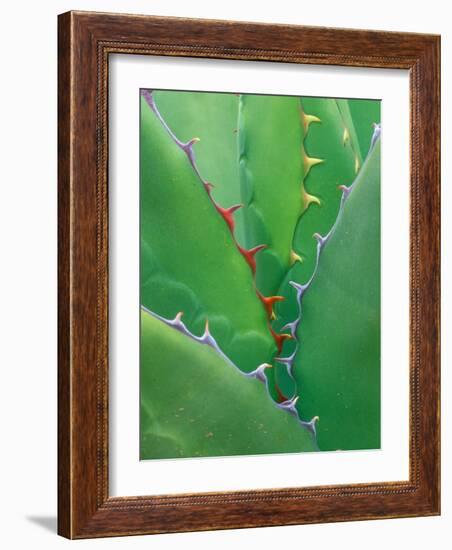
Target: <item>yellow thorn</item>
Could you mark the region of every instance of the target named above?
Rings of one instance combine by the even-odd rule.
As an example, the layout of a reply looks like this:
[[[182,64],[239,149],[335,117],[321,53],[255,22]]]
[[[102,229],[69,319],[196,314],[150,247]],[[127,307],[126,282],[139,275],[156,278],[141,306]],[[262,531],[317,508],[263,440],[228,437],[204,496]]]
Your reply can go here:
[[[299,255],[292,249],[290,253],[290,259],[291,265],[295,264],[298,260],[298,262],[302,262],[303,261],[300,255]]]
[[[270,315],[271,320],[275,320],[276,318],[276,316],[273,309],[272,308],[271,317]]]
[[[193,137],[189,142],[185,144],[185,146],[190,147],[191,147],[197,143],[201,141],[200,138],[196,137]]]
[[[303,152],[304,176],[306,178],[312,167],[323,162],[325,161],[322,159],[312,157],[308,157],[304,151]]]
[[[359,159],[357,155],[355,155],[355,174],[357,174],[360,168],[360,163]]]
[[[303,112],[302,113],[302,117],[304,132],[306,133],[311,123],[316,122],[321,122],[321,121],[317,116],[313,115],[309,115]]]
[[[302,204],[305,211],[311,203],[315,203],[316,204],[321,205],[320,199],[317,197],[306,192],[306,191],[303,186],[302,189]]]
[[[348,129],[345,127],[344,126],[343,139],[343,145],[345,146],[350,139],[350,137]]]

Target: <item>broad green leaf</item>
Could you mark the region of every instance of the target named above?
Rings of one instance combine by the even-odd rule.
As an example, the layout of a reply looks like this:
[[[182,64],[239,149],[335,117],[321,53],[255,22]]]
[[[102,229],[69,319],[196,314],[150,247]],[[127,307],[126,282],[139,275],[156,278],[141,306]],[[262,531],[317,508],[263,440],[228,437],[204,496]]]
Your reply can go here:
[[[238,105],[239,99],[237,94],[225,93],[170,91],[155,91],[154,96],[160,112],[166,122],[175,134],[181,141],[186,142],[195,137],[201,139],[196,145],[196,159],[200,172],[206,180],[213,184],[212,196],[222,206],[226,208],[241,203],[240,184],[239,178],[237,141]],[[235,214],[235,236],[240,245],[245,245],[243,234],[243,212],[239,209]]]
[[[302,213],[293,236],[293,249],[301,257],[301,261],[297,261],[286,272],[277,293],[286,299],[276,305],[277,318],[272,327],[277,331],[281,331],[285,325],[297,315],[297,305],[294,299],[294,290],[288,282],[295,281],[302,284],[308,281],[315,267],[317,244],[314,234],[326,235],[331,228],[338,215],[342,192],[339,185],[351,185],[362,162],[355,133],[347,105],[344,101],[328,98],[302,98],[301,102],[304,137],[302,153],[304,169],[303,189],[305,194],[305,209]],[[293,392],[294,385],[285,368],[278,367],[275,372],[279,375],[278,384],[284,395]],[[287,357],[292,355],[297,345],[296,340],[289,340],[284,343],[283,356]]]
[[[187,155],[170,135],[143,97],[141,107],[141,198],[140,202],[141,222],[141,303],[149,309],[167,318],[173,317],[180,311],[184,311],[184,319],[191,331],[201,335],[207,319],[210,324],[210,329],[223,351],[244,371],[254,370],[261,363],[268,362],[275,349],[274,341],[268,329],[266,312],[256,295],[252,272],[238,249],[227,224],[217,211],[202,182],[195,172]]]
[[[318,269],[311,285],[303,296],[301,304],[301,322],[296,333],[300,345],[295,361],[294,373],[301,396],[297,406],[302,418],[320,417],[317,429],[319,449],[324,450],[371,449],[380,447],[380,142],[378,141],[365,163],[346,202],[333,234],[322,251]]]
[[[361,153],[363,159],[367,156],[370,146],[373,133],[373,124],[379,124],[381,121],[381,115],[380,111],[381,107],[381,102],[376,100],[358,99],[351,99],[347,101],[357,135]]]
[[[308,129],[304,143],[305,153],[308,159],[314,158],[323,161],[312,166],[306,175],[304,185],[307,192],[319,199],[320,204],[311,203],[309,208],[305,210],[298,225],[294,241],[294,247],[297,253],[301,255],[303,261],[296,264],[291,276],[301,283],[307,281],[311,275],[315,264],[316,252],[316,241],[313,237],[314,233],[326,234],[335,222],[339,208],[342,193],[338,187],[342,185],[349,186],[353,183],[361,163],[361,158],[357,151],[357,144],[353,143],[351,130],[345,124],[336,99],[320,98],[302,98],[301,102],[304,113],[319,118],[319,122],[311,123]]]
[[[247,377],[223,359],[210,347],[199,343],[146,313],[141,313],[141,438],[140,459],[209,456],[249,455],[270,453],[312,451],[317,450],[312,433],[302,426],[294,416],[276,406],[268,396],[263,382]]]
[[[283,278],[293,261],[291,256],[293,239],[296,226],[304,207],[302,190],[303,166],[301,150],[303,137],[299,99],[295,97],[248,95],[242,95],[240,99],[239,118],[239,132],[240,174],[245,223],[245,236],[248,247],[264,244],[267,248],[256,255],[257,266],[256,281],[259,289],[265,296],[276,294]]]

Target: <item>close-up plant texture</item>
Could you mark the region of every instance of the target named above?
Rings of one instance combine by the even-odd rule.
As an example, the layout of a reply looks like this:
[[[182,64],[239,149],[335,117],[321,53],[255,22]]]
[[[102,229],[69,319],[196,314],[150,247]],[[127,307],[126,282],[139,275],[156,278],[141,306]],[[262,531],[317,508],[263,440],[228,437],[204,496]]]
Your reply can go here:
[[[380,448],[380,101],[372,100],[147,90],[141,90],[140,169],[141,262],[140,453],[142,459],[370,449]]]

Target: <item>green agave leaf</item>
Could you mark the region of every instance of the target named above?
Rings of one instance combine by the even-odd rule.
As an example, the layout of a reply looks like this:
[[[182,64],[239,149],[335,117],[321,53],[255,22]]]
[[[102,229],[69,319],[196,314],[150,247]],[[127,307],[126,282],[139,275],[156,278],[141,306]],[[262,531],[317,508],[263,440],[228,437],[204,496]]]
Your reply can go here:
[[[261,293],[267,296],[276,294],[283,278],[293,261],[291,254],[293,238],[297,222],[304,208],[302,189],[303,165],[301,152],[303,133],[299,100],[294,97],[247,95],[242,95],[240,99],[239,114],[239,129],[240,177],[244,207],[246,244],[250,247],[265,244],[266,248],[257,255],[256,284]]]
[[[298,225],[294,241],[294,247],[297,253],[301,255],[303,260],[294,266],[294,272],[291,276],[300,282],[305,282],[311,275],[315,264],[316,252],[316,239],[312,236],[316,233],[326,234],[335,222],[338,212],[342,194],[339,185],[350,186],[354,180],[361,164],[361,157],[353,140],[354,132],[346,124],[339,108],[338,100],[327,98],[301,98],[303,113],[316,116],[320,121],[309,126],[304,143],[305,153],[308,159],[313,158],[319,159],[323,161],[312,166],[304,179],[305,190],[319,199],[320,205],[312,203],[302,216]]]
[[[278,296],[283,281],[296,259],[293,249],[294,236],[299,219],[306,206],[307,197],[304,192],[303,181],[305,168],[303,154],[304,127],[299,99],[295,97],[248,95],[241,95],[239,107],[239,134],[240,172],[245,224],[245,238],[248,246],[252,247],[263,243],[267,247],[256,256],[256,286],[264,296]],[[286,368],[274,361],[274,369],[267,373],[270,392],[274,400],[281,401],[293,397],[296,393],[296,386],[292,377],[288,375]],[[283,323],[272,323],[276,333],[280,334]]]
[[[143,311],[141,317],[142,344],[141,349],[141,440],[140,453],[141,459],[208,456],[246,455],[280,452],[296,452],[317,450],[313,434],[292,415],[278,407],[269,399],[263,382],[246,376],[220,356],[214,349],[195,341]]]
[[[357,135],[362,158],[364,159],[367,155],[369,150],[373,133],[373,124],[379,124],[381,120],[381,103],[375,100],[357,99],[348,100],[348,105],[349,109]]]
[[[178,138],[183,142],[187,142],[194,137],[198,137],[200,141],[196,146],[196,159],[200,172],[206,180],[213,184],[212,194],[215,200],[225,208],[241,203],[240,183],[239,178],[237,138],[238,110],[239,98],[237,94],[225,93],[169,91],[154,91],[153,95],[163,118]],[[245,246],[243,231],[243,212],[239,209],[235,215],[235,238],[241,245]]]
[[[358,172],[361,167],[363,159],[365,159],[367,153],[363,156],[360,149],[358,136],[356,130],[353,117],[350,110],[350,100],[344,99],[335,99],[342,119],[343,126],[345,130],[345,140],[349,145],[355,156],[355,172]],[[370,126],[369,129],[369,133],[372,134],[373,130]]]
[[[315,233],[325,234],[331,229],[338,215],[342,193],[340,185],[350,185],[354,180],[361,161],[356,135],[346,101],[327,98],[301,98],[301,118],[304,134],[303,146],[301,152],[304,167],[303,190],[305,197],[305,208],[294,231],[292,247],[302,260],[295,263],[285,273],[277,293],[285,298],[276,305],[277,318],[272,326],[278,332],[284,329],[289,321],[293,320],[297,313],[297,304],[294,298],[294,289],[288,284],[291,280],[304,284],[313,273],[316,260],[317,241],[314,237]],[[277,383],[284,394],[294,392],[294,383],[286,367],[279,367],[274,371],[278,377]],[[289,340],[284,343],[283,356],[290,357],[296,350],[297,340]]]
[[[185,322],[192,332],[202,334],[207,319],[214,335],[222,349],[235,364],[245,371],[251,371],[271,357],[275,350],[275,343],[268,329],[267,315],[255,291],[252,272],[238,249],[226,222],[219,214],[191,163],[193,152],[192,145],[186,144],[185,151],[178,145],[146,101],[142,98],[141,115],[141,303],[149,309],[167,318],[173,317],[183,310]]]
[[[334,231],[322,250],[317,271],[311,284],[301,298],[301,321],[296,334],[300,344],[293,371],[301,396],[297,406],[302,418],[318,415],[320,419],[317,429],[318,443],[321,450],[378,448],[380,444],[380,144],[378,140],[362,169],[346,201]]]

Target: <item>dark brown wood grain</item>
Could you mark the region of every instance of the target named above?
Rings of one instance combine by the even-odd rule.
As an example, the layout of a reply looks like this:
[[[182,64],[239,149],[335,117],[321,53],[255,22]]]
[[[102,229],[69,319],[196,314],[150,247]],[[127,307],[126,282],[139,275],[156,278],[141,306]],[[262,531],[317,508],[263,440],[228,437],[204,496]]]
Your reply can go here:
[[[69,55],[70,49],[70,33],[59,32],[58,37],[58,144],[58,435],[58,526],[59,532],[69,534],[71,530],[70,523],[70,514],[61,512],[71,508],[70,490],[71,485],[70,454],[71,424],[70,397],[70,355],[71,351],[70,340],[70,299],[71,301],[69,270],[70,266],[70,192],[69,188],[71,176],[70,171],[70,138],[71,126],[70,122],[71,96],[70,76],[71,66]],[[66,14],[60,18],[60,24],[69,25],[70,14]]]
[[[440,257],[439,217],[440,213],[439,80],[440,38],[430,35],[199,20],[126,15],[71,12],[59,16],[59,116],[58,149],[59,238],[58,257],[59,312],[58,321],[58,386],[59,412],[58,533],[73,538],[263,526],[440,514],[439,365]],[[410,311],[410,480],[388,483],[203,494],[136,497],[110,497],[108,493],[108,157],[108,56],[113,53],[200,57],[408,69],[410,73],[411,131]]]

